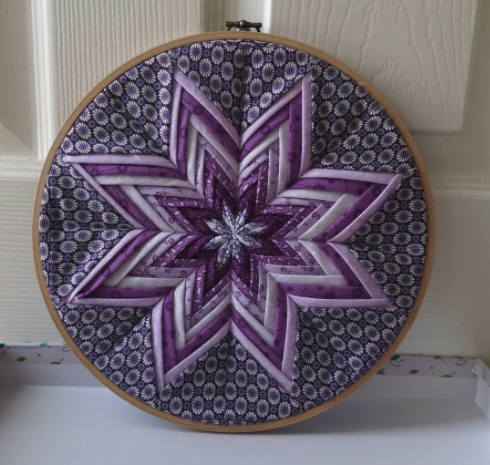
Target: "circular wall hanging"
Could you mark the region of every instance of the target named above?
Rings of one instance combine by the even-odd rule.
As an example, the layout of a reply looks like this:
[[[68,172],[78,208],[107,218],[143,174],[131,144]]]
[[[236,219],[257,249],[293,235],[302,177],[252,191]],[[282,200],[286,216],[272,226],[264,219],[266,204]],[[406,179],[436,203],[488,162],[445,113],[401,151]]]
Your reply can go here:
[[[415,317],[427,285],[433,257],[433,209],[426,175],[412,138],[396,113],[372,86],[338,60],[304,44],[267,34],[228,32],[191,36],[150,50],[119,68],[91,91],[71,115],[56,138],[41,175],[34,214],[34,255],[40,285],[52,318],[70,348],[101,382],[133,405],[165,419],[199,429],[219,431],[256,431],[287,425],[319,413],[345,398],[383,366],[406,334]]]

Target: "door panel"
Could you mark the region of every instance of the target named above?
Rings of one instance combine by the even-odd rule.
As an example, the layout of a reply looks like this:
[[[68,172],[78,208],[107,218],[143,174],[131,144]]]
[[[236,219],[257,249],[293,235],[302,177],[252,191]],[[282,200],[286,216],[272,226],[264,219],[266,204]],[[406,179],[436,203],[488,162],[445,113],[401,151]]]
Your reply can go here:
[[[389,100],[414,134],[427,167],[436,195],[437,239],[436,258],[432,281],[417,321],[401,348],[403,352],[469,355],[490,359],[490,340],[484,332],[490,321],[486,307],[486,289],[490,277],[486,265],[490,260],[490,195],[489,166],[490,140],[488,128],[490,101],[490,31],[481,18],[490,17],[490,2],[475,0],[107,0],[3,0],[0,12],[0,188],[0,341],[44,340],[57,341],[61,340],[44,307],[33,271],[30,241],[30,221],[32,200],[41,163],[57,131],[75,106],[96,83],[115,68],[140,52],[167,41],[190,34],[224,28],[225,21],[244,19],[263,22],[263,31],[303,41],[338,57],[373,83]]]

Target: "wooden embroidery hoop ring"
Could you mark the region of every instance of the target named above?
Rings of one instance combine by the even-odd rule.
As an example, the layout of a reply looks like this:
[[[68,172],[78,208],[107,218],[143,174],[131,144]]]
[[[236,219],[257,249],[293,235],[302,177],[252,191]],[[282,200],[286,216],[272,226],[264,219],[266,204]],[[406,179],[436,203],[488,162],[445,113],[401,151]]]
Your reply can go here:
[[[67,345],[85,367],[104,385],[124,400],[144,411],[167,421],[195,429],[214,432],[236,433],[257,432],[282,427],[305,420],[334,406],[352,394],[371,378],[385,365],[405,337],[413,323],[422,303],[429,281],[433,263],[435,244],[435,224],[433,200],[429,183],[422,160],[411,134],[393,108],[373,85],[345,64],[329,54],[300,42],[283,37],[262,33],[237,31],[233,32],[224,31],[192,35],[157,46],[135,57],[116,69],[95,86],[80,102],[63,125],[53,143],[43,166],[37,188],[33,211],[32,240],[35,269],[43,298],[54,323]],[[427,206],[428,222],[428,236],[427,249],[423,274],[418,293],[410,315],[389,349],[371,369],[360,380],[333,399],[302,413],[284,419],[250,425],[234,425],[228,426],[207,424],[184,419],[155,409],[131,396],[108,379],[90,362],[74,342],[64,326],[50,298],[41,264],[40,245],[38,223],[43,192],[48,174],[57,151],[66,135],[84,109],[106,86],[130,69],[154,56],[175,48],[198,42],[221,39],[244,39],[267,42],[295,48],[318,58],[334,66],[358,83],[380,103],[395,123],[403,137],[413,157],[420,174]]]

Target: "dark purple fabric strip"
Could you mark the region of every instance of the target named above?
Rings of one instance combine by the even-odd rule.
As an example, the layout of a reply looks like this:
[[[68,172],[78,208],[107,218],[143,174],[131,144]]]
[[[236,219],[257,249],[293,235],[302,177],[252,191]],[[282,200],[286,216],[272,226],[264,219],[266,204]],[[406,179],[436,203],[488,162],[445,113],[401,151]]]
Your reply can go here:
[[[247,195],[250,195],[249,192],[252,189],[257,189],[257,183],[258,179],[261,174],[261,169],[260,171],[261,166],[265,165],[268,170],[268,162],[264,162],[255,169],[245,180],[241,181],[239,188],[238,195],[240,199]],[[252,194],[256,196],[256,193]]]
[[[191,258],[200,259],[208,259],[212,257],[217,253],[215,249],[206,249],[204,246],[210,242],[215,237],[211,234],[205,235],[207,236],[196,237],[195,241],[183,250],[179,255],[179,259],[193,259]]]
[[[283,228],[285,224],[289,222],[292,217],[287,215],[278,215],[258,214],[251,219],[250,222],[263,224],[265,227],[257,236],[269,237],[273,236],[276,237],[278,236],[277,231]]]
[[[232,211],[236,211],[236,205],[235,200],[233,196],[233,192],[231,192],[222,184],[218,178],[214,178],[214,182],[212,184],[213,190],[214,206],[214,210],[217,214],[219,218],[222,214],[225,203],[230,209]]]
[[[238,299],[239,295],[239,294],[236,293],[240,292],[249,299],[253,301],[256,296],[249,286],[250,286],[250,282],[245,283],[236,273],[236,270],[234,270],[233,282],[235,287],[238,288],[238,291],[234,291]],[[249,280],[251,276],[251,274],[250,273],[249,276]]]
[[[250,257],[250,281],[249,285],[251,294],[250,297],[253,302],[257,302],[258,292],[259,279],[258,262],[252,257]]]
[[[117,186],[113,185],[105,185],[101,187],[103,187],[109,195],[111,195],[114,199],[117,202],[134,218],[143,226],[147,229],[156,230],[160,229],[145,215],[121,189]]]
[[[204,304],[203,299],[204,301],[205,295],[205,286],[207,270],[207,262],[198,268],[195,284],[193,306],[193,314],[201,310]]]
[[[362,181],[348,180],[333,178],[301,178],[290,186],[291,189],[308,189],[326,191],[341,193],[346,193],[360,196],[374,184]]]
[[[213,299],[230,281],[231,277],[227,274],[211,289],[206,293],[206,295],[202,297],[203,305],[204,305],[209,301]]]
[[[326,241],[333,238],[347,227],[371,205],[381,194],[386,187],[387,186],[376,184],[370,187],[362,194],[358,200],[352,204],[349,209],[326,231],[313,239],[316,241]]]
[[[299,255],[294,257],[278,255],[277,256],[271,255],[267,255],[267,253],[256,253],[251,251],[250,254],[251,256],[260,262],[272,265],[293,266],[309,266]]]
[[[169,249],[164,252],[161,256],[154,261],[152,266],[159,267],[165,267],[171,263],[179,254],[183,250],[196,239],[197,236],[192,236],[190,235],[179,238],[177,242]]]
[[[178,129],[177,152],[177,167],[180,173],[185,177],[187,173],[186,146],[186,141],[188,122],[189,114],[189,110],[184,107],[180,109],[179,113],[178,122]]]
[[[243,212],[246,223],[250,222],[250,218],[254,215],[257,210],[256,206],[257,198],[257,190],[258,182],[257,177],[254,183],[240,196],[238,206],[238,211]]]
[[[144,231],[137,236],[134,240],[124,246],[103,268],[81,291],[76,297],[79,299],[89,296],[108,278],[112,275],[121,264],[140,246],[157,234],[157,231]]]
[[[188,222],[185,217],[177,207],[168,205],[164,205],[165,210],[170,214],[177,224],[183,228],[188,234],[193,235],[198,234],[198,230],[191,224],[193,223]],[[176,201],[174,204],[175,205]]]
[[[234,274],[239,278],[234,280],[236,284],[242,281],[247,285],[250,281],[250,255],[248,251],[246,246],[240,243],[236,246],[235,250],[236,254],[232,259],[232,269]]]
[[[298,178],[301,166],[302,148],[302,94],[300,93],[293,99],[289,105],[289,123],[288,146],[288,169],[287,184],[288,186]]]
[[[361,283],[355,274],[350,267],[335,249],[334,247],[327,243],[315,242],[319,249],[328,257],[330,261],[335,267],[350,286],[357,287],[363,287]]]
[[[229,321],[231,313],[231,305],[227,309],[220,314],[207,326],[195,336],[183,347],[177,352],[177,360],[180,361],[186,358],[204,344],[223,328],[224,325]]]
[[[162,340],[163,350],[164,371],[167,372],[177,364],[177,359],[175,347],[175,336],[173,316],[173,301],[175,290],[173,289],[169,295],[165,298],[163,312],[163,336]]]
[[[167,167],[147,165],[111,164],[83,164],[81,165],[91,176],[110,175],[123,175],[140,176],[163,177],[171,178],[186,179],[180,172],[174,169]]]
[[[206,150],[205,155],[205,160],[203,173],[204,175],[203,183],[213,185],[215,178],[234,196],[235,196],[237,190],[235,185],[228,176],[219,164],[215,161],[211,155]],[[208,198],[208,203],[210,203]]]
[[[256,334],[255,332],[234,307],[232,310],[232,320],[250,341],[259,349],[261,353],[269,359],[278,369],[281,369],[282,361],[282,357],[272,348],[263,341],[261,337]]]
[[[289,115],[289,103],[282,108],[261,126],[247,141],[243,146],[241,150],[240,158],[242,159],[255,147],[266,137],[272,132],[278,128],[282,123],[286,121]]]
[[[172,288],[133,288],[113,287],[99,286],[90,296],[90,298],[101,298],[124,299],[135,299],[155,297],[163,297],[169,294]]]
[[[218,266],[217,254],[215,254],[207,260],[206,265],[206,277],[204,291],[206,296],[210,290],[214,289],[217,284],[229,273],[229,269],[227,265],[222,266]]]
[[[306,218],[316,209],[312,206],[301,207],[291,208],[291,211],[295,213],[290,216],[288,222],[283,225],[279,230],[275,232],[275,236],[280,238],[288,234],[294,230]]]
[[[362,287],[335,287],[286,283],[288,284],[278,284],[282,286],[287,294],[294,296],[321,299],[333,299],[337,300],[344,299],[369,299],[371,298],[368,292]]]
[[[237,160],[239,159],[239,149],[234,141],[223,126],[216,120],[212,114],[191,95],[184,89],[182,89],[181,100],[181,104],[191,113],[198,118],[200,122],[206,126],[206,127],[231,155]]]

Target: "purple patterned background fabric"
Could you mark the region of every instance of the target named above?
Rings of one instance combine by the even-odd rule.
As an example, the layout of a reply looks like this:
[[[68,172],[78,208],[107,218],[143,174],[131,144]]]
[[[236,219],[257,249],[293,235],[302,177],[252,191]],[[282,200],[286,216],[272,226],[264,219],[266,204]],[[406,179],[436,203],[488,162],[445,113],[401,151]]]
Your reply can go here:
[[[241,40],[223,40],[197,43],[165,52],[129,70],[103,90],[78,118],[59,148],[46,183],[39,221],[42,263],[49,293],[65,327],[88,359],[114,384],[153,408],[194,421],[225,425],[262,423],[292,416],[332,399],[359,380],[387,350],[407,319],[422,277],[427,238],[427,220],[423,189],[415,163],[395,124],[369,93],[336,68],[301,51],[270,43]]]

